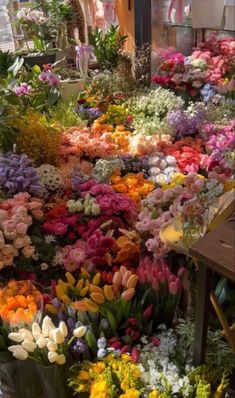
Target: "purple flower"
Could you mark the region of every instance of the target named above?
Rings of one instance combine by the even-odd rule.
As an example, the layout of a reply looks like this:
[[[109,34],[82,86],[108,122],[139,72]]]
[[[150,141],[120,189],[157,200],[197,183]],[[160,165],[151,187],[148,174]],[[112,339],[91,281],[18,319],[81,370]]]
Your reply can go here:
[[[189,112],[182,109],[178,109],[168,112],[167,116],[167,120],[169,124],[172,129],[177,135],[181,137],[195,134],[197,132],[200,125],[204,119],[205,115],[204,111],[201,106],[198,106],[193,113],[189,113]]]
[[[11,152],[6,154],[0,154],[0,189],[4,191],[9,196],[16,194],[20,192],[27,192],[34,195],[39,193],[41,188],[38,175],[37,174],[36,169],[30,166],[30,162],[26,154],[19,155]]]
[[[14,89],[15,94],[20,97],[21,96],[30,94],[31,90],[31,86],[26,83],[21,83],[20,86],[16,86]]]

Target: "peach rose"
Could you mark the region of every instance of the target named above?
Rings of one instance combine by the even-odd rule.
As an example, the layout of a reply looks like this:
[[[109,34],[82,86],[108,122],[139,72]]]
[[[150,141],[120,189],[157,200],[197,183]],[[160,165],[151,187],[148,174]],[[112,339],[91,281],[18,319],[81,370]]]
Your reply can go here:
[[[32,257],[33,253],[34,255],[35,249],[35,248],[31,246],[27,246],[23,248],[22,253],[24,256],[24,257],[28,258]]]

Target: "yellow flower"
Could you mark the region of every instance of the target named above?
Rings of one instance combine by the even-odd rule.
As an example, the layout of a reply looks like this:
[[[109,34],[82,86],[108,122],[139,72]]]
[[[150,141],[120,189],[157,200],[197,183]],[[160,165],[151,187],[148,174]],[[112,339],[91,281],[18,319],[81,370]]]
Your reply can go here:
[[[140,394],[136,389],[130,389],[126,391],[125,394],[120,395],[120,398],[139,398]]]
[[[65,275],[67,280],[69,284],[73,286],[75,284],[75,280],[73,276],[70,272],[66,272],[66,274]]]
[[[106,381],[97,381],[99,382],[94,382],[94,383],[91,387],[90,394],[90,398],[106,398],[108,395],[108,386]]]
[[[149,398],[159,398],[160,394],[157,390],[154,390],[149,394]]]
[[[98,362],[93,364],[92,365],[92,371],[94,371],[96,373],[102,373],[105,368],[105,366],[104,362]]]
[[[81,370],[79,373],[79,378],[82,380],[89,380],[90,376],[88,372],[84,370]]]
[[[132,362],[132,359],[130,355],[126,354],[122,354],[121,357],[124,361],[128,362]]]

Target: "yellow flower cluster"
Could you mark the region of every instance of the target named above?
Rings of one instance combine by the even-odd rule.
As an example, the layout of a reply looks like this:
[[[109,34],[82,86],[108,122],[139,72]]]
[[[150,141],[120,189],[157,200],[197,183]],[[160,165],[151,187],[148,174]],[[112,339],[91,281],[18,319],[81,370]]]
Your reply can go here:
[[[18,119],[14,121],[14,126],[17,130],[16,141],[17,150],[18,152],[27,154],[35,163],[35,165],[40,165],[44,163],[53,164],[57,164],[57,159],[59,148],[60,136],[59,131],[51,127],[47,121],[45,116],[33,110],[28,110],[25,115]]]
[[[121,398],[139,398],[142,391],[142,385],[140,377],[140,371],[137,365],[131,361],[131,357],[125,354],[120,357],[116,357],[112,355],[108,355],[103,361],[98,361],[94,363],[90,362],[84,362],[78,373],[71,381],[71,385],[76,393],[85,392],[89,393],[90,398],[111,398],[118,395]]]

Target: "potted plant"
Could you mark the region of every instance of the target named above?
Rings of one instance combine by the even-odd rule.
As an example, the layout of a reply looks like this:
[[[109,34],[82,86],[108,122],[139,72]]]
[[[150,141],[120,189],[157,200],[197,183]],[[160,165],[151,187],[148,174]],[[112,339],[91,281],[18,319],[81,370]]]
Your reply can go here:
[[[78,93],[84,89],[84,81],[81,77],[80,71],[76,69],[62,68],[64,69],[53,69],[54,73],[55,73],[60,76],[60,81],[59,88],[61,93],[61,97],[65,100],[66,100],[72,97],[77,97]]]
[[[21,8],[17,14],[17,20],[22,30],[24,36],[27,49],[26,51],[22,52],[26,63],[31,66],[38,65],[41,67],[46,64],[52,64],[56,61],[56,57],[58,50],[66,48],[68,43],[67,38],[67,33],[66,22],[69,21],[72,16],[71,11],[71,6],[59,0],[53,0],[47,3],[42,0],[38,0],[32,8]],[[33,48],[30,48],[28,41],[31,40],[33,43]]]

